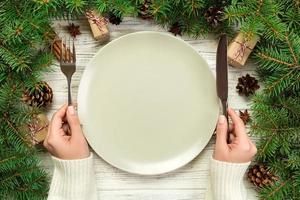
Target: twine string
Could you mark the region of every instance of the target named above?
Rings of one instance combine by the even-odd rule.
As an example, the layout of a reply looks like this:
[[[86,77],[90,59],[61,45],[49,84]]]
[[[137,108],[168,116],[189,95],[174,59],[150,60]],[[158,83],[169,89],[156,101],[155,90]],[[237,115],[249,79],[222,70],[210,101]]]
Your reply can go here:
[[[241,61],[243,59],[245,52],[247,48],[252,51],[253,49],[249,47],[246,43],[246,40],[245,42],[233,41],[239,44],[239,47],[234,54],[234,58],[232,58],[236,61]]]
[[[48,127],[48,124],[46,124],[43,126],[38,126],[39,122],[37,118],[33,123],[28,124],[28,127],[30,131],[30,134],[31,140],[33,144],[37,144],[39,143],[35,137],[36,133],[37,133],[44,129]]]
[[[93,22],[95,24],[96,24],[100,31],[103,32],[104,30],[104,25],[105,27],[108,23],[108,20],[106,18],[102,17],[101,18],[96,15],[95,14],[93,11],[87,11],[85,14],[87,18]]]

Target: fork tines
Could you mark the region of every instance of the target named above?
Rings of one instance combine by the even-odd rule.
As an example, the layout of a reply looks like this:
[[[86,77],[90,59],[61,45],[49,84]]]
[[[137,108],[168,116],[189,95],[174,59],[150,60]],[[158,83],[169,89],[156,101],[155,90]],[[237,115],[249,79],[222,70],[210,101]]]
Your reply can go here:
[[[64,43],[62,39],[60,39],[60,49],[61,47],[60,56],[60,62],[63,63],[75,63],[76,61],[76,55],[74,41],[73,39],[72,44],[72,52],[71,49],[71,39],[69,38],[67,44],[67,40],[66,37]],[[68,43],[68,47],[67,45]]]

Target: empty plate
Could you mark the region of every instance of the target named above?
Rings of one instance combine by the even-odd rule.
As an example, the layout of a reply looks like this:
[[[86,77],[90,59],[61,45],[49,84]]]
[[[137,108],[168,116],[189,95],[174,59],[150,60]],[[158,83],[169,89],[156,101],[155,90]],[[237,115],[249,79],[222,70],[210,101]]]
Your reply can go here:
[[[99,50],[86,67],[80,83],[78,95],[78,111],[85,135],[90,145],[99,156],[112,165],[128,172],[147,175],[165,173],[185,165],[199,154],[204,148],[212,136],[217,121],[219,110],[219,103],[216,91],[215,79],[206,62],[189,44],[169,34],[156,32],[138,32],[123,36],[111,42]]]

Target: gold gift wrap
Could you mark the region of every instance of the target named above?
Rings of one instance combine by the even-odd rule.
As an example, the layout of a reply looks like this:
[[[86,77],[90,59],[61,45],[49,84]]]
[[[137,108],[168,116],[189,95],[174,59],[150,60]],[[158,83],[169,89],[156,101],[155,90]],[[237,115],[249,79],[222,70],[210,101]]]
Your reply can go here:
[[[86,14],[86,16],[89,22],[93,36],[94,38],[102,43],[103,43],[109,40],[110,36],[110,34],[107,25],[107,20],[103,17],[94,11],[87,11]]]
[[[247,41],[242,33],[238,33],[237,35],[229,45],[228,49],[228,53],[227,53],[229,64],[233,66],[234,67],[240,68],[244,66],[248,58],[259,39],[259,37],[255,35],[251,39],[247,39]]]
[[[49,123],[49,121],[46,115],[44,114],[38,114],[33,120],[30,124],[27,125],[27,129],[28,128],[30,133],[28,139],[31,141],[32,145],[38,144],[43,142],[47,135]]]

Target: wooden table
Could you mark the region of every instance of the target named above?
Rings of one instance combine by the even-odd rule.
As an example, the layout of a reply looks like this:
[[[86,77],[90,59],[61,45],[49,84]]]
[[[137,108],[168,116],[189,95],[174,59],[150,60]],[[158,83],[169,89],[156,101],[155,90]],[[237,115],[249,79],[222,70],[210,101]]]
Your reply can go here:
[[[213,137],[203,152],[187,165],[173,172],[167,174],[155,176],[142,176],[130,174],[117,169],[108,164],[99,157],[95,155],[94,164],[96,174],[98,195],[98,199],[105,200],[177,200],[200,200],[204,199],[207,186],[208,174],[209,160],[213,151],[213,145],[215,142],[215,137]],[[72,92],[73,100],[76,101],[78,86],[84,69],[88,62],[103,45],[93,39],[87,19],[80,19],[71,22],[80,25],[80,29],[82,34],[78,36],[75,42],[77,54],[77,70],[72,79]],[[52,67],[53,71],[49,73],[45,74],[44,78],[53,89],[54,93],[53,103],[48,113],[49,119],[58,108],[67,101],[67,84],[66,79],[61,72],[57,61],[55,61]],[[247,66],[241,69],[229,68],[229,106],[237,110],[249,108],[250,104],[249,100],[243,97],[239,96],[235,89],[238,77],[247,73],[254,74],[255,66],[252,62],[248,62]],[[125,18],[119,26],[110,25],[111,36],[111,40],[132,32],[149,30],[154,31],[166,31],[152,22],[133,18]],[[215,75],[215,60],[217,44],[217,40],[212,36],[196,39],[185,37],[183,39],[193,46],[206,60]],[[53,25],[60,36],[68,35],[66,29],[67,21],[55,21]],[[43,153],[41,156],[43,164],[51,175],[53,168],[49,154]],[[248,192],[248,199],[252,200],[257,199],[256,193],[245,178]]]

